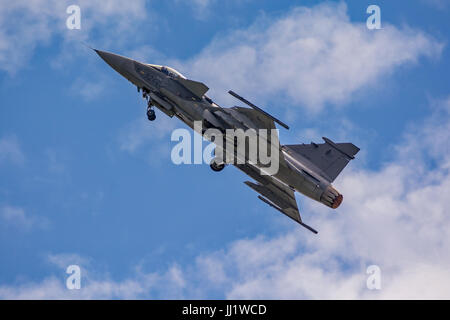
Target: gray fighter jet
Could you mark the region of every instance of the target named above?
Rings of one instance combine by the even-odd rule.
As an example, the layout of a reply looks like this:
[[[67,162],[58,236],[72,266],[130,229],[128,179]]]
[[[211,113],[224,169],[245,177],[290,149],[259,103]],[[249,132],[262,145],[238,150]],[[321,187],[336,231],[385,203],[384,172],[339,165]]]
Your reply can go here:
[[[209,88],[205,84],[188,79],[177,71],[170,67],[144,63],[115,54],[94,49],[99,56],[117,72],[134,84],[147,102],[147,116],[150,121],[156,120],[154,106],[171,118],[175,116],[195,130],[194,122],[199,120],[203,124],[200,134],[204,134],[205,130],[213,128],[224,132],[228,129],[275,129],[275,123],[289,130],[287,125],[256,106],[232,91],[228,92],[251,108],[238,107],[224,108],[212,101],[206,94]],[[341,204],[343,197],[331,184],[360,149],[351,143],[336,143],[327,138],[323,137],[324,143],[319,143],[288,145],[279,145],[278,136],[274,139],[267,136],[267,145],[275,148],[279,153],[279,164],[277,172],[273,174],[261,174],[264,166],[247,161],[239,163],[233,162],[235,166],[252,178],[255,182],[246,181],[244,183],[261,195],[257,197],[267,204],[281,212],[312,232],[318,232],[304,223],[299,212],[295,196],[295,191],[335,209]],[[221,171],[227,163],[223,158],[215,159],[209,164],[214,171]]]

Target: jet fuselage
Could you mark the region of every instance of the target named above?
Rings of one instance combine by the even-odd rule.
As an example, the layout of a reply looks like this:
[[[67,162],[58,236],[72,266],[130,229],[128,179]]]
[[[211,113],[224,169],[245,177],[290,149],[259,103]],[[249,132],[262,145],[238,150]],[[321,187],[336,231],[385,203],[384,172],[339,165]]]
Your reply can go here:
[[[253,121],[240,113],[240,107],[222,108],[204,94],[194,93],[203,88],[195,87],[198,83],[187,79],[174,69],[162,66],[142,63],[122,56],[107,52],[95,50],[111,67],[135,85],[138,89],[143,91],[144,96],[149,98],[152,104],[170,117],[176,116],[194,130],[198,129],[194,124],[197,120],[203,124],[199,133],[203,134],[205,129],[214,128],[223,132],[227,129],[241,129],[245,130],[257,127]],[[265,176],[258,177],[258,181],[263,184],[266,179],[268,184],[270,179],[274,179],[294,190],[299,192],[330,207],[335,208],[342,202],[342,196],[332,187],[331,182],[335,177],[330,178],[319,169],[315,165],[308,155],[287,146],[280,146],[276,140],[277,147],[282,154],[283,161],[280,165],[278,171],[269,177]],[[325,138],[331,149],[335,149],[343,153],[340,146]]]

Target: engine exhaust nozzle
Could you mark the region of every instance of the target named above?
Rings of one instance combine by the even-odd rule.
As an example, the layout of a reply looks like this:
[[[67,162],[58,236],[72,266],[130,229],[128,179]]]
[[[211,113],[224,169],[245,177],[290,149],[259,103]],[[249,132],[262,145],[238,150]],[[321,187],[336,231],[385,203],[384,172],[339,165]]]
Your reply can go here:
[[[331,186],[329,186],[323,193],[320,199],[320,203],[321,202],[327,206],[332,208],[335,209],[339,207],[343,200],[343,195],[341,194],[335,189]]]

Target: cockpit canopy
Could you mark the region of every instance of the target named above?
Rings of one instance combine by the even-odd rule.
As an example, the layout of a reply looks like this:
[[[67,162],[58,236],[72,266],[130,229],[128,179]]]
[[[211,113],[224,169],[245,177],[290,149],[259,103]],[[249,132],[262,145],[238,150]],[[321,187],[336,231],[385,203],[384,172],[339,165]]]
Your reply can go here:
[[[150,64],[152,67],[157,69],[163,73],[171,77],[176,78],[180,77],[181,78],[186,79],[186,77],[176,70],[172,68],[167,66],[163,66]]]

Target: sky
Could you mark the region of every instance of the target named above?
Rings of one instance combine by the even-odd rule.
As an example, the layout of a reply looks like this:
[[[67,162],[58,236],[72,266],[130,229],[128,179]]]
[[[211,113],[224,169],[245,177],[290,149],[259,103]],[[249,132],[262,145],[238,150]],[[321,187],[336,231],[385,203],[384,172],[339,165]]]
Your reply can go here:
[[[450,194],[450,104],[449,1],[441,0],[385,1],[319,1],[219,0],[118,1],[58,0],[0,1],[0,299],[416,299],[450,299],[450,212],[447,205]],[[87,45],[150,63],[172,66],[191,79],[204,82],[210,88],[208,95],[224,107],[238,104],[226,92],[231,89],[288,123],[290,130],[280,129],[281,144],[320,142],[323,135],[337,142],[352,142],[362,150],[333,184],[344,196],[343,204],[335,211],[298,194],[299,208],[304,221],[320,232],[314,235],[257,199],[257,194],[242,183],[248,179],[233,166],[215,174],[208,165],[175,165],[169,156],[174,145],[170,133],[186,125],[157,111],[157,120],[149,123],[146,118],[146,106],[135,87],[110,68]],[[81,290],[68,290],[66,267],[74,264],[81,267]],[[369,30],[366,25],[368,5],[377,4],[381,11],[381,29]],[[81,30],[66,27],[67,7],[74,4],[81,8]],[[367,267],[378,265],[382,281],[380,290],[367,289]]]

